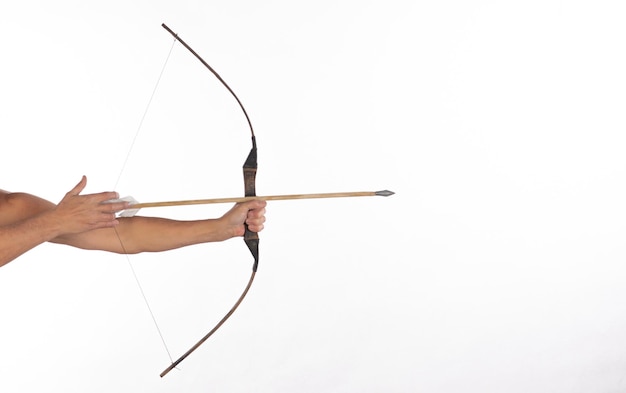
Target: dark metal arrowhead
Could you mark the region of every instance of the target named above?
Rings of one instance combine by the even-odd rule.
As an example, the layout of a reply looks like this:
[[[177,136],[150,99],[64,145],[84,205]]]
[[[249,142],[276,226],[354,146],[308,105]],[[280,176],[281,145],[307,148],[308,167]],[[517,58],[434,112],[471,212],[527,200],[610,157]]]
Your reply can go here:
[[[384,197],[390,196],[395,194],[394,192],[387,190],[376,191],[375,194],[377,196],[386,196]]]

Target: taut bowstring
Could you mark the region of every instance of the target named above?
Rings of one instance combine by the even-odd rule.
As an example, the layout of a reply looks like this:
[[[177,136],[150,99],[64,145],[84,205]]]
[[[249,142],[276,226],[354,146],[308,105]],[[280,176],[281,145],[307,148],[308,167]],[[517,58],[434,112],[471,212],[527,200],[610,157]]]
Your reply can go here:
[[[148,113],[157,90],[169,60],[176,42],[176,39],[174,39],[164,62],[146,106],[137,128],[135,132],[131,143],[113,188],[114,191],[118,186],[123,173],[128,163],[130,156],[137,141],[145,119]],[[138,277],[126,248],[117,229],[114,226],[114,230],[133,276],[142,297],[150,315],[154,325],[169,359],[173,363],[173,359],[153,311],[143,288]]]

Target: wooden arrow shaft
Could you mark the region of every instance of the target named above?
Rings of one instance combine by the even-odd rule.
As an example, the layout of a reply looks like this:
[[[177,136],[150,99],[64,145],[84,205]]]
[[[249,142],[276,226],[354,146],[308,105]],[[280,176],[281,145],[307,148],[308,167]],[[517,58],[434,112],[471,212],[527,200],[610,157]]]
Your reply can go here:
[[[137,209],[155,207],[181,206],[190,205],[217,204],[222,203],[235,203],[253,200],[263,200],[267,201],[284,200],[312,199],[327,198],[357,197],[372,196],[388,196],[394,193],[387,191],[365,191],[363,192],[349,192],[327,193],[301,194],[279,195],[264,196],[242,197],[219,198],[207,199],[186,200],[174,201],[152,202],[132,204],[129,209]]]

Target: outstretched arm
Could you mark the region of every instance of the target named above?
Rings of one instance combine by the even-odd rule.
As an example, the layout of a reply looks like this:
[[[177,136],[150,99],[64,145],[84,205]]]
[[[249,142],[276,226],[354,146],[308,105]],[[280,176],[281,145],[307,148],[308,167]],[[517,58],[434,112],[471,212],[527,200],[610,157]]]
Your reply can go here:
[[[244,223],[248,224],[251,231],[260,232],[263,228],[266,201],[254,200],[236,205],[220,218],[190,221],[181,221],[161,218],[136,216],[128,218],[119,218],[119,224],[113,228],[103,228],[82,233],[60,236],[52,240],[52,242],[66,244],[84,249],[99,250],[129,254],[145,252],[160,252],[195,244],[222,241],[235,237],[243,236],[245,230]]]
[[[86,184],[84,176],[80,183],[57,205],[35,196],[21,193],[11,194],[0,192],[0,267],[29,250],[46,241],[74,246],[85,249],[109,251],[119,253],[131,253],[164,251],[193,244],[223,240],[243,235],[245,222],[252,231],[259,231],[263,228],[266,201],[252,201],[235,205],[232,209],[219,219],[214,219],[191,221],[180,221],[149,217],[115,218],[115,213],[128,207],[127,203],[102,204],[102,202],[119,197],[116,193],[110,192],[87,195],[80,195]]]

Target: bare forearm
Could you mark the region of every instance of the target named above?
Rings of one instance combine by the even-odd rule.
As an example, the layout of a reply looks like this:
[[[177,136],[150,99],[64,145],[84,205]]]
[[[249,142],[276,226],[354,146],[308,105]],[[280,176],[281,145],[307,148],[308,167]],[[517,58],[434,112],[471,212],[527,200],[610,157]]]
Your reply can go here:
[[[0,266],[5,265],[26,252],[35,247],[58,236],[60,232],[59,227],[55,221],[49,214],[44,213],[7,226],[0,227]]]
[[[193,221],[178,221],[160,218],[138,217],[121,219],[117,231],[127,253],[164,251],[195,244],[225,240],[232,237],[218,219],[212,219]]]
[[[79,248],[131,254],[145,252],[156,252],[169,250],[195,244],[221,241],[236,237],[243,236],[245,222],[252,231],[261,231],[263,227],[266,201],[252,201],[244,203],[237,204],[221,217],[217,219],[211,219],[191,221],[181,221],[159,218],[137,216],[129,218],[120,218],[117,226],[113,228],[104,228],[77,234],[59,236],[51,241],[66,244]]]
[[[158,218],[137,216],[130,218],[119,218],[119,224],[114,228],[100,229],[74,235],[61,236],[52,240],[52,242],[66,244],[81,248],[131,254],[145,252],[156,252],[169,250],[194,244],[226,240],[236,235],[218,219],[213,219],[193,221],[180,221]]]

